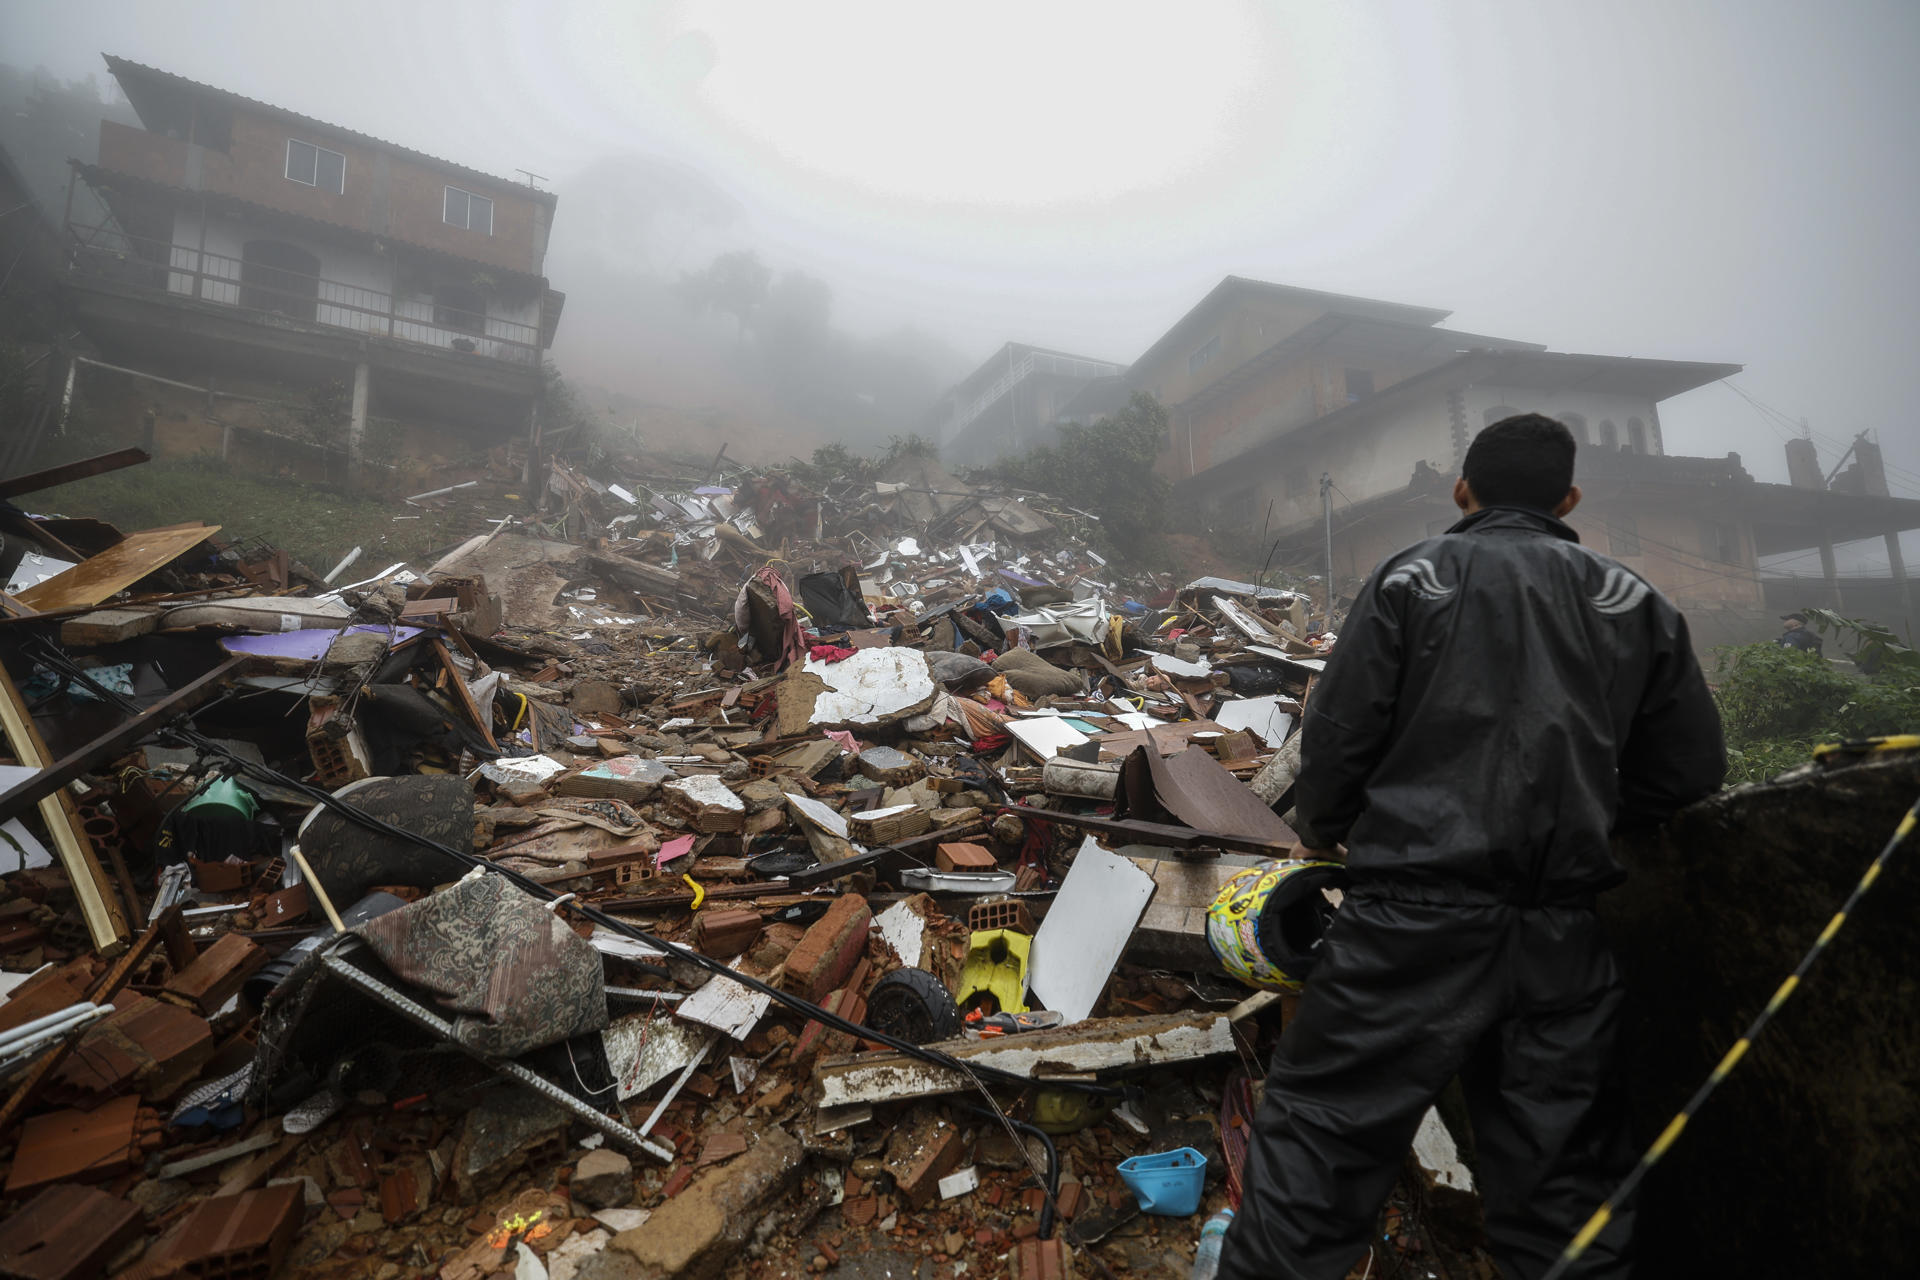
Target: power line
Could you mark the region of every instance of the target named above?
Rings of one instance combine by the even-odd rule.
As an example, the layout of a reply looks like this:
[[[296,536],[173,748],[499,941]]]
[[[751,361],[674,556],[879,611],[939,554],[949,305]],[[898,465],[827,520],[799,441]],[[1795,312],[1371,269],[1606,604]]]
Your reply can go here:
[[[1718,380],[1750,404],[1770,427],[1782,434],[1783,439],[1814,438],[1842,454],[1852,447],[1851,442],[1842,440],[1794,419],[1781,410],[1762,401],[1728,379]],[[1920,496],[1920,474],[1887,461],[1883,450],[1881,459],[1883,471],[1891,478],[1897,477],[1904,482],[1902,486]]]

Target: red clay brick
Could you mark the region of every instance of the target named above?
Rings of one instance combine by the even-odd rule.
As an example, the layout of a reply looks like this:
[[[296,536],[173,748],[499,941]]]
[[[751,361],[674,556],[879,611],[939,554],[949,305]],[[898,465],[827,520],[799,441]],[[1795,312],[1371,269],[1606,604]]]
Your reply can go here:
[[[871,915],[864,896],[849,894],[837,898],[822,918],[813,924],[788,956],[781,984],[783,988],[816,1003],[843,983],[865,951]]]
[[[964,842],[940,843],[936,850],[936,866],[938,870],[968,872],[991,871],[997,867],[997,861],[991,852],[979,844]]]
[[[1072,1276],[1071,1255],[1063,1240],[1057,1237],[1049,1240],[1030,1239],[1021,1241],[1013,1250],[1009,1259],[1013,1280],[1068,1280]]]

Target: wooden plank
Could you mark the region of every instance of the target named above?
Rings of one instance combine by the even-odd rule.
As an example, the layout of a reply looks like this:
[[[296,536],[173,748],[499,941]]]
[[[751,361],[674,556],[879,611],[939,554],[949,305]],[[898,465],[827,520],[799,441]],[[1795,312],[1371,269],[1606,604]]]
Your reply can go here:
[[[157,625],[160,614],[159,609],[110,609],[95,611],[66,619],[60,624],[60,644],[70,648],[96,647],[125,641],[152,632]]]
[[[431,649],[448,674],[457,699],[466,714],[490,747],[497,750],[498,746],[491,728],[490,717],[484,716],[474,701],[468,685],[452,659],[444,639],[437,634],[429,637]]]
[[[63,464],[37,472],[0,481],[0,501],[151,461],[150,456],[144,449],[134,447],[119,450]]]
[[[216,525],[190,525],[143,531],[128,535],[122,542],[60,574],[17,594],[17,601],[42,612],[65,608],[96,605],[168,564],[221,529]]]
[[[61,789],[39,800],[39,809],[62,867],[68,875],[94,948],[103,955],[119,954],[127,934],[127,923],[109,891],[107,878],[94,854],[71,796]],[[9,675],[0,667],[0,726],[15,758],[24,766],[43,770],[48,764],[48,750]]]

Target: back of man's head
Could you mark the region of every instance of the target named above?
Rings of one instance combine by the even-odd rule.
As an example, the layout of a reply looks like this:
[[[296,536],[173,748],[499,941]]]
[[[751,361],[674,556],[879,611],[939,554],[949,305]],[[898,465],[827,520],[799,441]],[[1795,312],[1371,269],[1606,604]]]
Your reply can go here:
[[[1573,482],[1576,442],[1566,425],[1543,415],[1530,413],[1507,417],[1483,429],[1468,448],[1462,467],[1462,475],[1480,506],[1515,506],[1552,513],[1567,496]]]

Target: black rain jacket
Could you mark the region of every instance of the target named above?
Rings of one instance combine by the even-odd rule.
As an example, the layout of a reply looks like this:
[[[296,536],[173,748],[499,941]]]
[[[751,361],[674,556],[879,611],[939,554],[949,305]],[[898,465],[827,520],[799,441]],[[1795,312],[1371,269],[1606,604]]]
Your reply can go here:
[[[1362,589],[1305,711],[1294,826],[1304,844],[1320,849],[1345,842],[1356,891],[1411,892],[1422,899],[1527,903],[1577,903],[1625,878],[1608,845],[1615,826],[1653,823],[1721,787],[1727,765],[1720,723],[1679,612],[1639,575],[1581,546],[1574,530],[1545,512],[1489,506],[1383,562]]]

